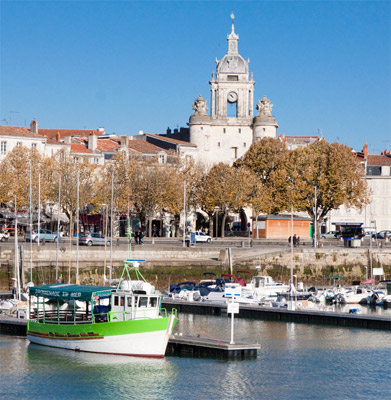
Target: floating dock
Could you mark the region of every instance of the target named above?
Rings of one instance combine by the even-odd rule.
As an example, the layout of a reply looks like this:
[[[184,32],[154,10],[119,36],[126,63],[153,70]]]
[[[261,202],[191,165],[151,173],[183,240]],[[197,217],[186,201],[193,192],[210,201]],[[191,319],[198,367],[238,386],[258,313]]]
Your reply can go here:
[[[285,308],[277,308],[248,304],[240,304],[240,310],[238,314],[235,314],[235,318],[242,318],[288,322],[328,325],[333,326],[383,330],[391,330],[391,318],[378,315],[337,313],[328,311],[320,311],[312,309],[289,310]],[[184,301],[168,299],[163,299],[162,307],[167,309],[176,308],[179,313],[186,313],[206,315],[214,315],[219,316],[227,313],[227,303],[223,302],[194,302]]]
[[[256,357],[257,353],[260,348],[260,344],[246,344],[242,343],[230,344],[230,343],[214,339],[189,336],[171,335],[169,341],[166,352],[166,356],[179,355],[183,355],[195,357],[217,357],[233,359],[234,358],[239,358]]]

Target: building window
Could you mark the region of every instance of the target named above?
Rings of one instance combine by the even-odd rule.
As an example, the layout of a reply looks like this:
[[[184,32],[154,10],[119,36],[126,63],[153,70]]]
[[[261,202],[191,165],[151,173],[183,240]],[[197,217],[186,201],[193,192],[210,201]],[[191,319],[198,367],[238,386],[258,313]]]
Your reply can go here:
[[[232,147],[233,154],[232,154],[235,159],[237,158],[237,152],[238,148],[236,147]]]
[[[226,128],[223,128],[223,133],[226,133]]]
[[[205,151],[209,151],[210,149],[209,140],[209,136],[207,135],[205,135],[204,140],[204,149]]]
[[[241,133],[241,128],[240,129],[239,127],[238,132]]]
[[[217,143],[217,144],[220,149],[220,142]]]
[[[264,133],[266,129],[264,127],[263,129]]]
[[[243,147],[246,147],[246,142],[244,142],[243,145]]]
[[[201,130],[203,130],[203,127],[201,127]]]
[[[37,146],[37,144],[36,143],[32,143],[31,147],[34,148],[38,147]]]
[[[159,154],[158,158],[158,162],[161,164],[164,164],[165,162],[165,155],[163,154]]]
[[[2,141],[1,143],[1,147],[0,150],[1,154],[6,154],[7,150],[7,143],[6,141]]]
[[[238,81],[238,75],[228,75],[227,78],[228,81]]]
[[[17,145],[18,146],[22,146],[22,142],[17,142],[16,146]]]
[[[367,175],[372,176],[380,176],[381,174],[381,166],[368,166],[367,169]]]

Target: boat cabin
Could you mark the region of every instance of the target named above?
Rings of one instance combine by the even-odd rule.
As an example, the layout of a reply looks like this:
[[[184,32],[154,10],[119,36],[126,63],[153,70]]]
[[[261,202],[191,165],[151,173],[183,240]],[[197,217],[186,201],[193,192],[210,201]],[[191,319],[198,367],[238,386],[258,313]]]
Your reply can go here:
[[[110,322],[150,318],[158,318],[160,313],[160,294],[148,293],[144,290],[118,289],[107,287],[88,286],[56,283],[58,284],[30,287],[30,319],[36,319],[43,323],[60,322],[68,323],[73,321],[75,323],[91,323]]]

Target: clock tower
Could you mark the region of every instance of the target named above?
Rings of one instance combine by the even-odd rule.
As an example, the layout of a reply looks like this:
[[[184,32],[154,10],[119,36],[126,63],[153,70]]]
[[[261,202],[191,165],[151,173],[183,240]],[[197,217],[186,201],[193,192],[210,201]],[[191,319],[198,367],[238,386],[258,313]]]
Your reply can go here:
[[[216,60],[216,75],[213,71],[210,83],[211,97],[208,114],[207,101],[200,94],[195,101],[193,107],[194,112],[189,119],[190,142],[197,145],[197,160],[202,162],[209,167],[218,162],[225,162],[231,164],[246,153],[254,140],[258,140],[263,136],[273,136],[272,129],[269,125],[267,133],[263,128],[263,119],[257,119],[256,129],[258,134],[254,136],[254,86],[253,73],[249,74],[249,60],[245,60],[238,52],[238,45],[239,37],[235,32],[233,12],[231,15],[232,21],[231,33],[227,36],[228,48],[227,52],[221,60]],[[274,136],[276,138],[276,127]]]

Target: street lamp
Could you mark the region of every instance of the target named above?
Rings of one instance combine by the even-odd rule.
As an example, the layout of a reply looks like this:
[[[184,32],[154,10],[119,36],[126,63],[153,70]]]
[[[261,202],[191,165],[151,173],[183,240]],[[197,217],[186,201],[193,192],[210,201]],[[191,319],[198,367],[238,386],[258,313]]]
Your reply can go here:
[[[218,214],[219,208],[217,205],[214,209],[216,217],[216,240],[218,236]]]

